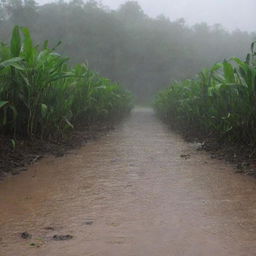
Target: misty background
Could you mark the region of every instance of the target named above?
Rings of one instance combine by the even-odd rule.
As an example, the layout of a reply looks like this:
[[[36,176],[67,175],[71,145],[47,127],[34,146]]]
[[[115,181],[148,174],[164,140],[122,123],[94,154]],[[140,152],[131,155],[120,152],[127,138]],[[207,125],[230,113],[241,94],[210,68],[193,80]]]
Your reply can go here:
[[[61,39],[62,43],[56,50],[68,56],[72,63],[87,62],[89,67],[121,84],[134,93],[139,103],[149,102],[158,90],[168,86],[172,81],[191,77],[203,68],[208,67],[219,61],[233,56],[244,57],[249,50],[250,43],[256,39],[255,18],[254,12],[256,5],[253,0],[240,1],[236,0],[190,0],[168,1],[161,0],[157,1],[145,0],[127,2],[120,0],[107,0],[100,2],[93,1],[85,2],[78,0],[68,2],[60,1],[52,3],[41,1],[37,3],[32,0],[7,0],[1,2],[0,11],[0,30],[1,40],[8,41],[12,27],[16,24],[29,27],[33,38],[38,42],[48,39],[51,46],[55,46]]]

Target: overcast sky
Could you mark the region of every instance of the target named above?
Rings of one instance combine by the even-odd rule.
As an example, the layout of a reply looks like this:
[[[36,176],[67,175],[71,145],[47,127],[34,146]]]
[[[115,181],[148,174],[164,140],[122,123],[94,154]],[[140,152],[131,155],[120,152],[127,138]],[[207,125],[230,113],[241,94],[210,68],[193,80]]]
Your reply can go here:
[[[149,15],[154,17],[163,14],[173,20],[184,17],[188,24],[192,24],[204,21],[210,24],[214,24],[218,23],[223,25],[226,29],[233,30],[238,28],[242,30],[256,31],[256,0],[138,0],[137,2],[141,5],[144,11]],[[126,0],[101,0],[100,2],[104,5],[108,6],[112,9],[118,8],[120,4],[126,2]],[[47,0],[39,0],[41,3],[49,1]]]

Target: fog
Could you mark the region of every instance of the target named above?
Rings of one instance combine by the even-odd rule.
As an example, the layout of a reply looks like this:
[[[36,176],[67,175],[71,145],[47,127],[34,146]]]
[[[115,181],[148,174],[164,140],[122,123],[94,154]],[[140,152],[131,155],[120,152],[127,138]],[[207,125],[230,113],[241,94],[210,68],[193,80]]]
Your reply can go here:
[[[125,2],[121,0],[116,1],[110,0],[84,2],[80,0],[69,2],[61,1],[53,3],[49,3],[18,0],[14,1],[8,1],[1,4],[1,17],[0,35],[2,39],[8,40],[12,27],[16,24],[30,28],[32,36],[40,44],[47,39],[52,47],[61,39],[62,43],[57,49],[57,51],[70,57],[70,63],[74,64],[84,62],[88,64],[90,68],[118,83],[133,92],[139,103],[150,102],[158,90],[168,86],[172,81],[191,78],[202,69],[212,66],[216,62],[235,56],[244,58],[248,52],[252,41],[256,39],[256,34],[253,29],[255,22],[253,15],[255,4],[253,0],[240,1],[236,0],[212,0],[208,1],[196,0],[164,1],[165,0],[153,1],[144,0]]]
[[[217,24],[221,24],[229,30],[233,30],[238,29],[250,31],[256,31],[256,15],[255,17],[256,4],[256,0],[156,0],[138,0],[137,2],[140,4],[145,12],[152,17],[156,17],[160,15],[164,15],[172,20],[184,18],[188,24],[192,25],[196,23],[206,22],[211,25]],[[126,2],[126,0],[102,0],[101,3],[111,9],[117,9],[122,4]],[[47,0],[42,0],[38,3],[47,3]]]

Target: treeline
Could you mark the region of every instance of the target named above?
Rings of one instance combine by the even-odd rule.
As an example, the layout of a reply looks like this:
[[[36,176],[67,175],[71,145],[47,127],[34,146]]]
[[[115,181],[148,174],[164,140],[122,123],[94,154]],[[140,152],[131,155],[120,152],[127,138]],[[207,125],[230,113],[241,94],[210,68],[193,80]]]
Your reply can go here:
[[[151,99],[155,92],[168,85],[170,81],[184,79],[192,76],[204,67],[209,67],[216,62],[232,56],[242,57],[246,53],[248,45],[254,40],[256,34],[239,31],[228,32],[219,25],[211,27],[204,23],[195,25],[191,27],[187,26],[183,19],[172,21],[162,16],[154,19],[147,16],[137,2],[131,1],[121,5],[119,9],[114,11],[109,9],[94,1],[84,2],[79,0],[75,0],[68,3],[61,1],[40,6],[32,0],[8,0],[2,3],[0,12],[1,18],[0,34],[2,39],[7,40],[10,36],[10,31],[15,23],[30,28],[32,34],[36,41],[40,42],[45,39],[49,39],[53,47],[59,40],[63,42],[58,50],[71,57],[72,62],[88,62],[89,67],[125,86],[135,94],[140,102],[145,102]]]

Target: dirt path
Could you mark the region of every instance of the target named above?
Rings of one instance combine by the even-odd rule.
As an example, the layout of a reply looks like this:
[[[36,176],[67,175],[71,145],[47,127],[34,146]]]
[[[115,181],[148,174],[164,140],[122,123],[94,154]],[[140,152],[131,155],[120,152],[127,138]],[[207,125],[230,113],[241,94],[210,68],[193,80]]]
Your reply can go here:
[[[30,170],[18,176],[7,178],[0,186],[0,256],[189,256],[232,256],[247,256],[256,255],[256,181],[252,178],[235,174],[230,166],[220,161],[214,160],[205,154],[195,150],[194,146],[186,143],[178,136],[172,133],[154,117],[150,109],[139,109],[134,112],[129,120],[125,121],[120,127],[107,136],[61,158],[47,158],[32,166]],[[75,237],[68,241],[53,241],[52,236],[56,234],[71,235]],[[20,238],[19,234],[25,230],[34,236],[27,240]],[[181,158],[181,154],[191,154],[189,159]]]

